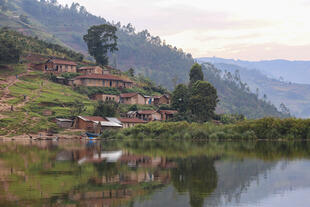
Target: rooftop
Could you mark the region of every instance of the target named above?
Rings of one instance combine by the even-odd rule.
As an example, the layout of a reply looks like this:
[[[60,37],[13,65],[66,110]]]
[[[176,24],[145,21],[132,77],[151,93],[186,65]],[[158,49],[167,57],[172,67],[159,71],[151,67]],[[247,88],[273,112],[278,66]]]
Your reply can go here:
[[[166,114],[171,114],[172,115],[178,113],[178,111],[174,110],[161,110],[158,112]]]
[[[116,76],[108,74],[103,75],[101,74],[91,74],[89,75],[84,75],[76,77],[75,79],[93,79],[110,80],[114,80],[127,82],[132,83],[132,81],[130,80],[125,79],[119,76]]]
[[[103,69],[101,67],[97,66],[84,66],[86,67],[82,67],[77,70],[85,70],[94,69],[98,67],[98,68]]]
[[[79,116],[77,117],[85,121],[92,121],[97,122],[95,121],[99,122],[98,121],[102,122],[103,121],[104,122],[109,120],[106,120],[105,118],[97,116]]]
[[[146,123],[148,122],[137,118],[119,118],[119,120],[123,123]]]
[[[138,114],[150,115],[156,113],[156,111],[154,110],[141,110],[137,112],[139,113]]]
[[[139,93],[124,93],[119,95],[121,96],[119,97],[124,98],[129,98],[137,95]]]
[[[75,62],[66,60],[56,59],[50,59],[52,60],[48,60],[50,61],[54,63],[54,64],[67,65],[77,66],[77,64]]]

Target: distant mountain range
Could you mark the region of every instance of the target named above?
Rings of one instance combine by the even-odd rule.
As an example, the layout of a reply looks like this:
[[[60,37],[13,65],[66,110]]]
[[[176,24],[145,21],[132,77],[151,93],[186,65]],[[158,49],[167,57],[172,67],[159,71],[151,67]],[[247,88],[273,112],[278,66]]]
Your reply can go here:
[[[247,61],[230,59],[226,59],[214,57],[204,57],[195,59],[200,62],[221,63],[223,63],[235,65],[250,69],[256,69],[267,75],[269,77],[276,79],[283,80],[289,82],[304,84],[310,84],[310,61],[298,61],[278,60],[256,61]]]
[[[253,93],[259,93],[259,97],[263,97],[266,93],[268,101],[269,100],[278,107],[282,102],[286,105],[294,116],[304,118],[310,118],[310,84],[304,84],[289,82],[284,80],[289,78],[288,73],[288,70],[289,66],[283,66],[284,70],[283,74],[281,74],[279,68],[281,64],[296,65],[294,72],[289,72],[296,75],[294,76],[303,78],[306,82],[306,78],[309,77],[305,68],[308,63],[310,72],[310,61],[288,61],[282,60],[254,62],[217,58],[198,58],[199,63],[207,62],[211,63],[217,68],[223,71],[234,73],[238,70],[242,81],[248,84]],[[270,78],[271,76],[275,76],[276,73],[288,78],[281,79]],[[265,64],[267,68],[263,68]],[[300,78],[300,82],[302,82]]]

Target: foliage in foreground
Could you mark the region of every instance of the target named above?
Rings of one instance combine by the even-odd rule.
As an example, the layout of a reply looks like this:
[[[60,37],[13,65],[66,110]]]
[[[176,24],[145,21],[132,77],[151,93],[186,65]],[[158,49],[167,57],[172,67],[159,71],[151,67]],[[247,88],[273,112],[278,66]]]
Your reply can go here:
[[[109,131],[103,134],[103,138],[119,138],[142,139],[214,139],[218,140],[223,139],[310,139],[310,119],[306,120],[290,118],[289,119],[263,118],[265,119],[238,122],[240,123],[225,125],[218,125],[211,123],[203,123],[205,124],[182,122],[152,122],[145,125],[138,125],[138,126],[120,131]]]

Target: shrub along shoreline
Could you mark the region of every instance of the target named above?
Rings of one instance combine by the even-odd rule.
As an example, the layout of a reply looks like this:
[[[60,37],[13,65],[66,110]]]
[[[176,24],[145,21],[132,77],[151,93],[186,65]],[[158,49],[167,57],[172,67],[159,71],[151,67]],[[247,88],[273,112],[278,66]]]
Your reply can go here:
[[[257,120],[249,120],[227,125],[220,125],[209,122],[205,123],[172,122],[153,122],[143,125],[138,125],[132,128],[125,129],[118,131],[105,131],[102,136],[102,138],[133,139],[195,139],[218,140],[241,139],[247,140],[260,139],[266,140],[273,139],[310,139],[310,119],[300,119],[290,118],[286,119],[272,118],[265,118]]]

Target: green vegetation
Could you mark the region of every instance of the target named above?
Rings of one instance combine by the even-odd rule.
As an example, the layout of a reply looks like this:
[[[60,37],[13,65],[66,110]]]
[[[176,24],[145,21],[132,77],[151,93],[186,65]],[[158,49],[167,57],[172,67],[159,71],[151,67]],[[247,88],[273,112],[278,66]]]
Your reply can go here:
[[[7,29],[8,28],[2,28],[0,31],[0,42],[4,42],[0,45],[4,45],[4,47],[0,47],[1,51],[0,51],[3,56],[4,57],[0,56],[0,63],[16,63],[19,61],[19,57],[23,54],[33,53],[48,56],[54,56],[61,57],[77,61],[83,61],[83,55],[56,44],[50,43],[40,40],[36,37],[25,36],[21,33]]]
[[[163,139],[167,140],[172,139],[207,139],[216,140],[237,139],[235,140],[244,139],[310,139],[310,120],[295,119],[291,118],[288,119],[264,118],[265,119],[244,121],[233,124],[225,125],[218,125],[211,123],[203,123],[205,124],[182,122],[167,122],[169,123],[154,122],[144,125],[139,125],[133,128],[127,129],[117,132],[103,134],[103,138],[117,138],[140,139]]]
[[[197,63],[195,63],[192,67],[190,71],[189,77],[190,77],[189,79],[190,81],[189,85],[191,86],[197,82],[198,81],[203,81],[204,79],[204,74],[203,74],[201,65],[200,65]]]
[[[217,89],[217,93],[219,97],[218,112],[224,113],[235,114],[241,114],[245,116],[249,119],[256,119],[271,116],[284,118],[289,116],[288,114],[284,114],[278,111],[277,108],[265,99],[263,100],[259,98],[256,94],[251,93],[249,88],[247,84],[241,81],[238,71],[233,74],[229,72],[224,72],[224,73],[216,68],[211,64],[205,64],[201,66],[203,71],[206,79],[209,82]]]
[[[88,49],[89,54],[95,58],[97,64],[100,65],[108,65],[109,62],[108,57],[108,52],[113,52],[118,50],[117,45],[117,39],[118,39],[116,35],[117,28],[112,25],[106,24],[101,24],[103,25],[93,26],[88,29],[88,33],[83,37],[84,41],[87,43]]]
[[[171,105],[174,109],[179,110],[179,114],[176,118],[177,121],[183,120],[190,121],[196,121],[203,122],[213,119],[215,110],[218,101],[217,90],[208,82],[204,81],[204,76],[202,72],[202,67],[197,63],[193,65],[189,75],[190,82],[188,87],[182,84],[178,85],[172,95],[172,101]]]
[[[21,48],[18,48],[16,42],[8,38],[6,38],[2,35],[0,30],[0,46],[1,44],[0,51],[0,64],[7,64],[14,63],[18,63],[22,52]]]
[[[108,101],[102,102],[104,101],[99,101],[96,107],[94,112],[94,116],[109,117],[115,117],[117,112],[118,106],[119,108],[118,103],[117,103],[113,101]]]
[[[55,118],[72,118],[78,114],[87,115],[93,114],[95,102],[91,101],[87,97],[73,91],[70,87],[58,84],[48,81],[44,75],[40,73],[34,73],[22,77],[20,82],[15,83],[14,85],[9,87],[11,97],[6,103],[15,107],[16,111],[12,112],[4,112],[1,114],[7,117],[0,120],[0,135],[9,135],[13,136],[28,133],[37,133],[41,131],[46,131],[57,126],[51,121]],[[43,115],[45,111],[51,111],[52,114],[47,116]]]
[[[172,91],[179,84],[188,82],[188,74],[190,68],[195,62],[191,55],[186,53],[181,49],[172,46],[163,41],[158,37],[154,37],[146,30],[139,32],[130,24],[124,26],[117,22],[114,26],[117,28],[118,45],[119,51],[109,57],[113,66],[126,71],[130,68],[134,68],[136,74],[140,73]],[[85,7],[76,4],[66,7],[59,6],[55,1],[51,2],[47,1],[27,0],[20,1],[16,0],[11,0],[10,6],[12,13],[28,15],[31,24],[31,28],[16,20],[7,12],[3,15],[2,22],[0,18],[0,25],[5,26],[10,25],[12,28],[25,31],[29,34],[40,37],[45,40],[56,42],[63,45],[68,45],[78,51],[87,52],[87,47],[83,41],[83,37],[91,26],[95,25],[108,24],[106,20],[100,17],[95,16],[86,11]],[[249,118],[261,118],[267,116],[275,116],[280,117],[287,116],[277,111],[277,109],[265,100],[261,100],[249,91],[243,89],[239,82],[229,80],[218,70],[210,69],[208,65],[203,71],[207,80],[217,89],[220,101],[217,108],[220,113],[242,114]]]

